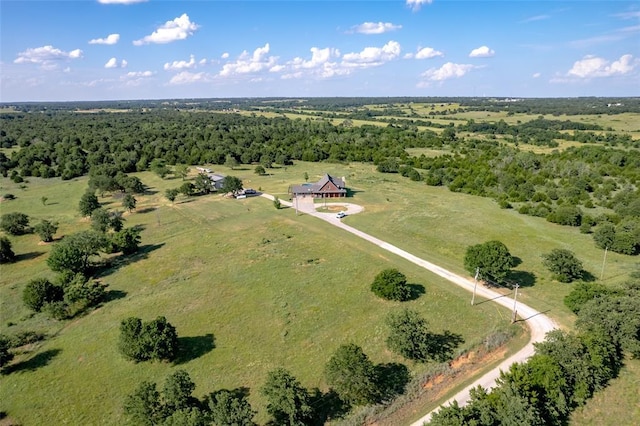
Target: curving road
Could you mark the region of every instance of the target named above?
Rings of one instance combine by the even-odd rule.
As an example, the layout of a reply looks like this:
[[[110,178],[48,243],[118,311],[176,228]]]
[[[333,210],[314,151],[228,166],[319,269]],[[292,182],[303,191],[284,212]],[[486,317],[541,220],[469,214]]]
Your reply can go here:
[[[521,321],[526,321],[530,329],[531,337],[526,346],[505,360],[499,365],[459,392],[443,404],[447,405],[455,401],[464,406],[470,398],[470,390],[479,385],[487,389],[494,387],[501,370],[507,370],[511,364],[524,361],[534,353],[534,343],[543,341],[546,333],[558,327],[554,321],[544,314],[528,306],[518,302],[517,307],[517,313]],[[451,272],[439,266],[424,260],[388,243],[345,224],[332,213],[316,212],[312,198],[298,202],[297,210],[326,221],[374,244],[430,271],[471,292],[474,288],[474,281]],[[482,286],[477,286],[476,295],[494,302],[509,309],[513,309],[514,301],[509,297]],[[333,202],[327,205],[338,205],[344,207],[343,211],[348,215],[360,213],[364,208],[353,203]],[[421,426],[429,421],[433,412],[437,411],[437,408],[415,422],[410,426]],[[282,205],[294,207],[293,203],[281,200]],[[260,195],[273,201],[274,197],[268,194]]]

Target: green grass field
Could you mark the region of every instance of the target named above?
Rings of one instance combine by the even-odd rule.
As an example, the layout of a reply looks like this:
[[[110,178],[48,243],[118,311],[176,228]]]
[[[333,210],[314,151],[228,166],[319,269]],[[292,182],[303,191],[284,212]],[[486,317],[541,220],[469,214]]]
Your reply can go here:
[[[41,314],[33,316],[22,306],[21,291],[32,277],[52,276],[45,263],[50,246],[39,243],[35,234],[11,238],[20,261],[0,268],[0,332],[10,334],[25,330],[45,331],[53,336],[33,351],[17,357],[14,370],[0,380],[0,408],[22,424],[122,424],[122,400],[142,379],[160,382],[175,368],[185,368],[197,385],[195,396],[219,389],[246,386],[251,388],[250,402],[260,411],[257,421],[266,422],[265,402],[258,390],[268,371],[281,365],[291,370],[304,386],[325,388],[322,371],[325,363],[338,345],[347,342],[359,343],[375,362],[402,361],[385,349],[385,315],[403,305],[377,300],[368,289],[374,275],[383,268],[398,267],[412,282],[424,285],[427,293],[406,305],[421,311],[436,332],[447,329],[463,335],[468,348],[488,333],[509,323],[509,312],[490,303],[469,307],[470,295],[438,277],[323,222],[288,209],[277,210],[265,199],[228,200],[216,195],[189,199],[179,197],[173,205],[162,196],[165,189],[182,185],[179,179],[162,180],[149,172],[138,175],[151,191],[138,199],[138,212],[125,214],[126,226],[143,225],[141,253],[129,262],[106,272],[99,278],[109,285],[115,299],[89,314],[69,322],[51,321]],[[305,172],[313,182],[326,173],[345,178],[354,195],[349,201],[365,206],[365,212],[345,218],[344,222],[463,275],[462,261],[467,246],[492,239],[501,239],[520,260],[516,277],[522,285],[521,300],[553,316],[562,326],[571,327],[574,317],[561,302],[572,286],[555,282],[542,266],[540,255],[558,247],[572,249],[594,276],[600,277],[603,251],[596,248],[591,238],[579,231],[499,208],[492,200],[459,194],[393,175],[377,173],[373,164],[325,164],[297,162],[293,167],[270,169],[268,176],[257,176],[249,166],[233,170],[220,166],[211,167],[217,172],[239,176],[246,185],[287,199],[288,186],[302,182]],[[77,212],[78,201],[86,187],[86,177],[69,181],[33,179],[24,188],[0,178],[0,194],[13,193],[18,199],[0,203],[1,214],[17,210],[29,214],[33,224],[44,218],[60,221],[59,236],[90,226]],[[149,319],[165,314],[191,350],[178,365],[162,363],[132,364],[116,353],[119,321],[131,315]],[[614,285],[638,267],[636,258],[609,253],[603,283]],[[118,200],[108,197],[99,199],[107,208],[121,208]],[[429,366],[408,365],[416,374]]]
[[[250,401],[260,412],[257,421],[266,422],[263,399],[258,391],[268,371],[281,365],[291,370],[305,386],[324,388],[323,366],[337,346],[348,341],[360,344],[375,362],[402,361],[385,349],[386,328],[383,321],[388,312],[402,305],[378,300],[368,289],[374,275],[383,268],[398,267],[407,275],[410,282],[425,285],[426,294],[407,304],[427,317],[434,330],[449,330],[464,335],[466,348],[479,342],[485,334],[508,324],[509,313],[488,303],[471,308],[466,293],[441,279],[366,242],[308,216],[296,216],[292,209],[275,210],[270,202],[261,198],[231,200],[216,196],[178,200],[172,205],[161,196],[165,188],[181,185],[181,180],[162,180],[147,172],[139,177],[156,193],[139,197],[138,212],[126,216],[126,226],[143,225],[142,252],[128,263],[104,272],[100,279],[109,285],[115,299],[87,315],[68,322],[48,321],[43,314],[32,316],[21,303],[21,290],[32,277],[53,276],[45,264],[49,246],[39,244],[35,234],[11,238],[20,261],[3,267],[0,277],[1,332],[9,334],[24,330],[46,331],[53,336],[33,351],[19,356],[0,384],[1,409],[22,424],[121,424],[123,398],[143,380],[161,381],[175,368],[185,368],[197,385],[196,396],[222,388],[251,387]],[[2,203],[2,212],[21,211],[30,215],[34,224],[43,217],[60,221],[58,236],[89,227],[87,221],[77,217],[76,206],[86,186],[86,178],[69,181],[31,179],[25,190],[3,178],[1,191],[14,193],[18,199]],[[133,364],[124,360],[116,350],[119,322],[130,315],[149,319],[165,315],[191,350],[177,365],[162,363]],[[285,193],[290,179],[308,170],[313,179],[321,170],[320,166],[303,164],[286,169],[275,169],[272,177],[259,177],[246,170],[215,169],[244,177],[246,185]],[[119,202],[109,197],[100,199],[106,207],[119,208]],[[417,373],[429,366],[409,366]]]
[[[573,413],[570,424],[577,426],[610,426],[635,425],[640,417],[640,403],[638,399],[638,389],[640,389],[640,360],[625,360],[625,366],[621,371],[619,377],[613,380],[609,387],[597,393],[585,406],[580,408]]]

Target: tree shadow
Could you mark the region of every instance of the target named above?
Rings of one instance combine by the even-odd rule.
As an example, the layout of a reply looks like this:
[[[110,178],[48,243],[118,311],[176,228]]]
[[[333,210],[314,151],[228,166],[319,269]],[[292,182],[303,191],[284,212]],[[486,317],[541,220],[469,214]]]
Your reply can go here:
[[[593,282],[597,280],[597,279],[593,274],[588,271],[584,270],[582,270],[582,274],[581,281],[588,282]]]
[[[155,244],[143,245],[139,247],[137,252],[129,255],[122,254],[114,258],[110,259],[102,265],[98,265],[95,269],[95,278],[102,278],[111,274],[123,267],[138,261],[148,258],[149,253],[159,249],[165,245],[165,243],[161,243],[159,244]]]
[[[383,364],[379,364],[375,366],[377,389],[378,387],[380,402],[388,401],[404,393],[406,386],[410,380],[410,374],[408,369],[404,364],[398,363],[387,363]]]
[[[360,190],[355,190],[347,188],[346,197],[353,197],[357,194],[366,191]]]
[[[536,276],[532,273],[527,271],[511,270],[507,276],[508,280],[507,281],[510,287],[514,288],[516,283],[521,287],[531,287],[535,285],[536,281]]]
[[[200,357],[211,351],[215,348],[215,339],[213,334],[210,333],[202,336],[182,337],[178,337],[178,353],[175,361],[174,362],[176,365],[185,363]]]
[[[4,374],[8,374],[16,372],[21,372],[34,371],[49,364],[51,360],[57,356],[62,350],[60,349],[51,349],[39,353],[35,355],[27,360],[23,361],[7,366],[3,371]]]
[[[522,264],[523,263],[522,259],[516,256],[512,256],[512,267],[516,267]]]
[[[311,390],[310,400],[310,404],[313,408],[313,418],[310,422],[310,425],[317,426],[325,425],[328,421],[342,417],[348,413],[351,408],[351,405],[341,399],[336,391],[332,389],[325,393],[323,393],[318,387]]]
[[[158,193],[159,192],[155,190],[151,190],[146,188],[143,193],[142,195],[154,195]]]
[[[145,207],[147,208],[138,209],[134,210],[137,212],[135,213],[142,214],[149,213],[154,211],[158,208],[154,207]]]
[[[407,284],[407,285],[409,289],[409,295],[407,300],[414,300],[418,299],[421,295],[424,295],[426,291],[424,286],[420,284]]]
[[[125,291],[117,290],[109,290],[105,292],[105,297],[104,295],[103,303],[107,303],[112,301],[121,299],[125,297],[126,297],[127,293]]]
[[[44,254],[46,253],[44,252],[27,252],[29,253],[24,253],[16,255],[14,261],[16,262],[35,259],[39,257]]]
[[[433,359],[439,362],[447,361],[453,359],[453,355],[458,346],[464,342],[462,335],[445,330],[442,334],[435,334],[429,333],[428,340],[430,347],[430,354]]]

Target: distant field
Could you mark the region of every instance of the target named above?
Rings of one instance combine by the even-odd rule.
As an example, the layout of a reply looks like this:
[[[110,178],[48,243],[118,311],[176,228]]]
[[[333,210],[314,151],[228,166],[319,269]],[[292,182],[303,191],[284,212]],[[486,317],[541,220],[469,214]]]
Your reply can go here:
[[[509,312],[488,303],[470,308],[468,294],[436,276],[340,230],[308,216],[296,216],[293,209],[275,210],[270,202],[260,197],[234,201],[215,195],[169,203],[162,195],[165,189],[181,185],[181,180],[162,180],[149,173],[141,173],[140,178],[150,187],[151,194],[139,197],[138,212],[126,216],[126,226],[143,225],[142,253],[130,264],[108,271],[101,278],[119,297],[86,316],[62,323],[45,319],[43,314],[31,316],[21,303],[21,290],[28,280],[41,276],[53,277],[44,263],[50,246],[40,245],[35,235],[12,237],[17,255],[29,255],[15,264],[3,265],[0,277],[0,332],[7,333],[35,329],[56,335],[37,348],[40,358],[28,353],[15,360],[25,367],[3,377],[0,383],[0,408],[25,425],[48,424],[122,424],[122,400],[142,379],[160,382],[175,368],[185,368],[197,385],[196,396],[219,389],[246,386],[251,388],[250,400],[260,412],[257,421],[265,422],[264,400],[258,391],[268,371],[281,365],[291,370],[305,386],[325,388],[322,370],[331,353],[342,343],[354,342],[362,346],[374,362],[403,361],[386,350],[384,318],[389,311],[407,305],[422,312],[436,331],[447,329],[465,336],[465,348],[477,343],[490,331],[508,325]],[[119,322],[130,315],[150,319],[163,314],[176,326],[180,336],[205,349],[192,354],[179,365],[160,363],[127,363],[116,351]],[[0,180],[2,192],[13,192],[18,199],[1,203],[2,212],[21,211],[31,215],[33,224],[43,218],[60,220],[60,235],[88,227],[87,221],[79,218],[75,208],[86,186],[86,178],[65,181],[33,179],[24,190],[6,179]],[[427,292],[417,300],[402,305],[376,299],[368,288],[378,270],[395,266],[407,274],[409,282],[424,285]],[[301,164],[286,169],[273,169],[273,176],[260,178],[247,169],[231,171],[217,166],[214,170],[239,176],[250,186],[286,196],[288,184],[301,181],[305,171],[315,180],[327,165]],[[109,197],[100,200],[109,208],[119,208],[119,202]],[[327,171],[340,175],[353,169],[340,166]],[[374,177],[368,166],[357,165],[358,170]],[[429,366],[409,365],[417,373]],[[212,339],[216,348],[206,348]],[[41,196],[49,198],[43,206]]]

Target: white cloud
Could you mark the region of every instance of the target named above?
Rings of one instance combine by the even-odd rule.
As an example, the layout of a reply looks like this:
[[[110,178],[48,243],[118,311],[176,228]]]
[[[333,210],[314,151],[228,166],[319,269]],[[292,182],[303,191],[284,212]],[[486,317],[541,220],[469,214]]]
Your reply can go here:
[[[149,0],[98,0],[99,3],[104,4],[131,4],[145,2]]]
[[[470,52],[469,57],[476,58],[488,57],[492,57],[495,55],[495,51],[486,46],[481,46],[481,47],[474,49]]]
[[[532,77],[533,78],[538,78],[542,75],[541,74],[540,72],[537,72],[533,74]]]
[[[174,61],[170,63],[165,63],[164,66],[164,70],[170,71],[188,69],[196,67],[196,63],[194,55],[190,55],[190,59],[188,62],[183,60],[184,61]]]
[[[198,25],[192,22],[191,23],[189,16],[185,13],[171,21],[168,21],[159,27],[151,34],[139,40],[134,41],[133,44],[137,46],[151,43],[164,44],[179,40],[184,40],[200,27]]]
[[[412,10],[417,11],[421,8],[421,6],[426,4],[430,4],[434,1],[432,0],[406,0],[406,5],[412,8]]]
[[[265,46],[256,48],[251,56],[247,51],[243,51],[243,52],[236,61],[225,64],[219,74],[222,77],[227,77],[240,74],[252,74],[273,68],[276,64],[278,58],[273,56],[267,56],[270,50],[270,46],[267,42]]]
[[[523,23],[526,23],[544,20],[550,19],[552,17],[549,15],[535,15],[537,16],[532,16],[521,21],[519,22]]]
[[[341,68],[341,66],[337,61],[340,56],[340,50],[333,48],[321,48],[313,47],[310,49],[311,55],[311,59],[307,60],[297,57],[283,65],[276,65],[269,70],[272,72],[285,72],[282,76],[283,79],[301,78],[305,76],[313,76],[323,78],[328,78],[337,75],[343,75],[348,74],[349,70]]]
[[[342,66],[364,68],[378,66],[397,58],[400,54],[401,50],[400,44],[395,41],[390,41],[382,47],[367,47],[358,53],[348,53],[343,56]]]
[[[628,11],[630,12],[625,12],[612,15],[612,16],[617,17],[624,20],[629,19],[640,19],[640,11]]]
[[[618,60],[611,63],[605,59],[591,55],[585,56],[582,60],[576,61],[571,69],[567,72],[567,76],[585,79],[596,77],[606,77],[627,74],[634,70],[639,61],[633,59],[633,55],[625,54]]]
[[[145,78],[150,77],[154,75],[154,72],[150,71],[139,71],[137,72],[129,72],[123,77],[126,78]]]
[[[95,44],[112,45],[116,44],[119,40],[121,35],[117,34],[110,34],[105,38],[101,38],[93,39],[88,42],[90,44]]]
[[[104,68],[108,68],[108,69],[112,68],[116,68],[120,67],[121,68],[125,68],[127,65],[127,61],[123,59],[119,65],[118,62],[116,58],[112,57],[104,66]]]
[[[436,57],[443,57],[444,53],[436,50],[433,48],[429,47],[425,47],[418,50],[416,54],[411,56],[415,58],[416,59],[428,59]]]
[[[129,72],[126,74],[121,76],[120,79],[126,86],[138,86],[151,77],[156,73],[149,71],[138,71],[136,72]]]
[[[224,52],[221,56],[222,59],[228,59],[230,56],[231,55],[227,52]]]
[[[439,68],[431,68],[420,75],[428,80],[435,81],[441,81],[450,79],[455,78],[459,78],[463,76],[476,67],[470,64],[458,64],[450,62],[447,62]]]
[[[195,83],[200,82],[207,82],[211,80],[210,76],[204,72],[194,73],[187,71],[182,71],[171,78],[169,82],[170,85],[179,85]]]
[[[199,65],[205,65],[207,61],[207,60],[208,59],[204,58],[199,61]]]
[[[57,68],[58,62],[81,58],[83,53],[81,49],[76,49],[69,52],[66,52],[49,45],[36,48],[31,48],[19,53],[17,58],[14,61],[14,63],[32,63],[40,65],[44,69],[51,70]]]
[[[365,23],[352,27],[352,31],[358,33],[370,35],[371,34],[381,34],[392,31],[397,30],[402,28],[402,25],[395,25],[391,23],[387,23],[379,22],[376,23],[372,22],[365,22]]]

